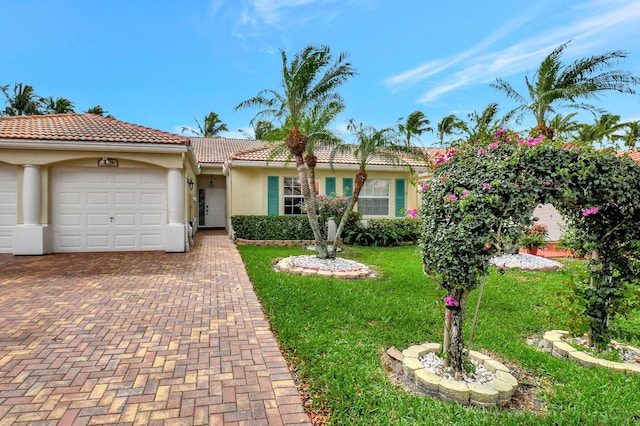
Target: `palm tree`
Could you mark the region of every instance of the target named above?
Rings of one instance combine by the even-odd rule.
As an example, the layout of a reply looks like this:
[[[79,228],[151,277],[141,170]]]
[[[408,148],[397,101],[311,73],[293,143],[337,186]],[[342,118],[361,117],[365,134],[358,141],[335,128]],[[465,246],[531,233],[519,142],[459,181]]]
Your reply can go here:
[[[300,131],[305,125],[305,120],[315,120],[310,118],[323,110],[323,121],[327,123],[335,118],[330,111],[340,111],[344,102],[336,89],[356,74],[347,58],[347,53],[341,53],[334,62],[329,47],[309,45],[295,55],[290,62],[285,52],[281,50],[282,68],[282,75],[280,91],[272,88],[262,90],[254,97],[240,103],[235,109],[240,109],[258,107],[263,109],[254,116],[254,121],[266,118],[272,118],[279,122],[279,128],[289,133],[284,142],[295,161],[306,209],[316,242],[316,250],[319,258],[329,258],[326,241],[323,239],[315,209],[315,203],[309,183],[305,161],[305,156],[312,160],[309,154],[313,149],[308,150],[309,137]]]
[[[496,131],[505,126],[509,121],[512,115],[508,114],[503,117],[498,117],[498,103],[491,103],[479,114],[475,111],[468,114],[469,120],[468,124],[464,123],[463,131],[467,134],[469,143],[474,143],[477,141],[482,140],[488,137],[491,138]]]
[[[4,93],[7,105],[2,115],[11,116],[34,115],[41,114],[39,107],[41,102],[41,98],[35,94],[33,87],[29,85],[25,85],[21,82],[14,84],[13,95],[9,94],[9,85],[0,86],[0,90]]]
[[[450,115],[443,117],[441,121],[437,125],[437,132],[440,145],[444,145],[444,140],[445,136],[456,134],[460,131],[462,131],[466,128],[466,124],[456,116],[454,114],[450,114]]]
[[[591,145],[598,143],[602,149],[606,141],[613,142],[622,136],[616,133],[624,128],[627,123],[620,123],[620,115],[603,114],[595,120],[593,124],[581,124],[578,134],[578,139]]]
[[[407,145],[410,145],[412,136],[416,136],[418,137],[423,133],[428,132],[432,132],[433,128],[428,125],[430,125],[430,121],[422,111],[413,111],[405,120],[404,117],[399,118],[398,129],[400,133],[404,135]]]
[[[568,107],[576,109],[584,109],[594,112],[602,112],[598,108],[590,104],[576,102],[580,100],[597,100],[600,93],[606,91],[613,91],[630,94],[636,93],[632,86],[640,83],[640,79],[625,71],[611,69],[619,60],[627,57],[627,53],[623,51],[614,51],[578,60],[571,64],[565,65],[561,63],[562,56],[569,42],[562,44],[548,55],[542,62],[536,71],[532,80],[525,76],[525,82],[528,93],[528,98],[516,91],[512,85],[500,78],[490,85],[505,93],[507,97],[516,101],[519,105],[513,110],[519,123],[527,112],[532,114],[536,121],[536,129],[548,138],[553,139],[554,129],[548,126],[550,113],[555,113],[557,107]]]
[[[631,121],[633,122],[628,122],[624,124],[625,128],[625,133],[619,137],[619,140],[622,140],[624,145],[629,148],[635,148],[636,144],[640,139],[640,121]]]
[[[564,116],[557,114],[551,119],[548,126],[554,130],[554,136],[560,136],[566,140],[574,138],[576,134],[582,129],[582,125],[573,119],[578,113],[574,112]]]
[[[398,140],[397,133],[391,128],[384,128],[379,130],[371,126],[366,126],[361,123],[357,124],[350,119],[347,128],[359,142],[355,145],[349,144],[338,144],[332,148],[329,161],[332,165],[336,154],[352,154],[358,162],[358,170],[354,179],[354,186],[351,199],[336,230],[332,253],[336,253],[342,232],[358,200],[359,195],[368,177],[366,169],[368,163],[375,157],[383,158],[393,165],[406,167],[412,171],[411,165],[406,161],[410,158],[424,160],[426,165],[429,160],[424,150],[407,143],[402,143]]]
[[[90,108],[85,111],[85,113],[89,114],[93,114],[102,116],[106,116],[108,118],[114,118],[113,115],[109,114],[102,106],[98,105],[95,106]]]
[[[65,98],[60,97],[56,98],[50,97],[43,100],[44,105],[46,114],[63,114],[74,113],[74,103],[69,100]]]
[[[219,133],[223,131],[228,131],[228,128],[226,124],[222,122],[217,113],[211,112],[204,117],[202,125],[198,120],[194,118],[196,122],[198,129],[197,131],[187,127],[182,127],[182,132],[189,132],[195,135],[205,137],[215,137],[219,136]]]
[[[269,140],[270,136],[269,135],[276,130],[273,124],[269,121],[261,120],[252,125],[253,130],[253,134],[252,134],[242,129],[238,130],[242,134],[248,139],[261,140]]]

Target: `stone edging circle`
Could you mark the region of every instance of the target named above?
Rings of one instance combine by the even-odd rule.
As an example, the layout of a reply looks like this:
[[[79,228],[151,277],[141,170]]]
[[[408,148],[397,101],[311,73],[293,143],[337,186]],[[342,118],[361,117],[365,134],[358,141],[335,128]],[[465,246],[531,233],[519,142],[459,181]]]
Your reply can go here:
[[[589,368],[594,367],[601,367],[616,371],[624,372],[627,374],[635,374],[640,375],[640,364],[633,364],[621,362],[616,362],[608,360],[596,358],[583,351],[578,350],[562,340],[570,336],[570,332],[563,330],[552,330],[544,333],[543,338],[545,344],[545,348],[555,357],[569,359]],[[628,347],[634,351],[640,353],[639,349]]]
[[[372,269],[365,265],[351,260],[357,267],[357,269],[347,270],[334,270],[322,269],[318,267],[306,267],[295,265],[293,263],[293,259],[297,256],[291,256],[286,258],[280,259],[275,262],[274,267],[277,271],[288,273],[305,276],[312,276],[331,277],[341,279],[358,279],[371,277],[375,274]]]
[[[476,351],[470,351],[469,356],[477,362],[482,364],[486,369],[494,373],[496,378],[485,384],[476,384],[446,379],[424,368],[419,359],[422,355],[431,352],[438,353],[441,349],[441,345],[437,343],[424,343],[424,344],[412,346],[402,351],[402,362],[404,372],[423,392],[467,405],[472,404],[480,406],[490,407],[504,404],[510,400],[518,384],[516,378],[510,374],[509,369],[501,363],[494,360],[488,356]]]

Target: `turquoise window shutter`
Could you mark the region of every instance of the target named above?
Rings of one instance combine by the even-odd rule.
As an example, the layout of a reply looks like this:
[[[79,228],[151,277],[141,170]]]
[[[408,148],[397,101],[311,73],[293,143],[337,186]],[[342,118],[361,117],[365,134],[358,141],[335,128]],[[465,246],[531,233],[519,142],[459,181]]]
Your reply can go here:
[[[268,176],[268,199],[267,214],[270,216],[279,216],[279,176]]]
[[[395,179],[395,216],[400,217],[404,216],[404,210],[406,209],[405,202],[405,179]]]
[[[334,177],[327,177],[325,180],[325,192],[327,195],[331,195],[332,193],[336,193],[336,178]]]
[[[353,188],[354,190],[353,182],[353,178],[343,178],[342,182],[342,186],[344,195],[350,198],[353,194]]]

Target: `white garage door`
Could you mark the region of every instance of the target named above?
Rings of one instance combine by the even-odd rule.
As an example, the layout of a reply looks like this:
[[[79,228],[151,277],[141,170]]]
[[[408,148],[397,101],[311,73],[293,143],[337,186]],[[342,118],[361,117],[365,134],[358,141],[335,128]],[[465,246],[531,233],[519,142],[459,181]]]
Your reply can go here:
[[[0,165],[0,253],[11,253],[13,248],[12,239],[13,228],[16,226],[17,220],[17,168],[14,166]]]
[[[94,169],[80,168],[54,168],[52,176],[52,200],[53,244],[55,252],[133,251],[144,250],[163,250],[162,237],[166,222],[166,172],[161,170],[109,168]]]

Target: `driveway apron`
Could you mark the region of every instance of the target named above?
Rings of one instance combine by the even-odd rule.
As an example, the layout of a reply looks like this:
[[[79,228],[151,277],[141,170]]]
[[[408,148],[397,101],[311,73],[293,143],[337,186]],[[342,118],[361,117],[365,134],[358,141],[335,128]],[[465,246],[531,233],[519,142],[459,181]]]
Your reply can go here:
[[[188,253],[141,252],[121,253],[82,253],[21,257],[0,254],[0,425],[27,423],[47,425],[122,424],[229,425],[279,425],[310,424],[291,374],[274,337],[235,246],[223,232],[205,231],[197,234],[194,248]]]

